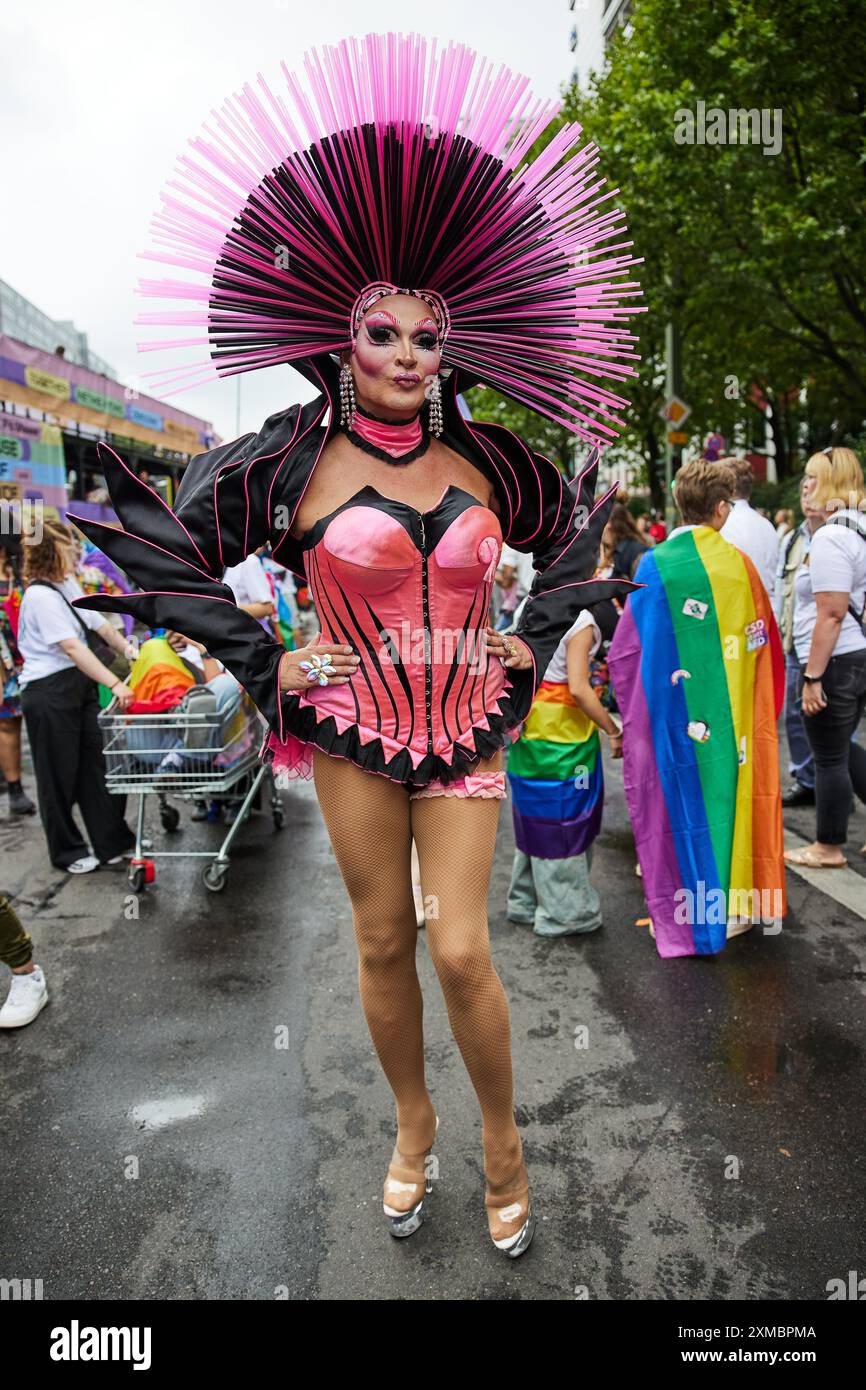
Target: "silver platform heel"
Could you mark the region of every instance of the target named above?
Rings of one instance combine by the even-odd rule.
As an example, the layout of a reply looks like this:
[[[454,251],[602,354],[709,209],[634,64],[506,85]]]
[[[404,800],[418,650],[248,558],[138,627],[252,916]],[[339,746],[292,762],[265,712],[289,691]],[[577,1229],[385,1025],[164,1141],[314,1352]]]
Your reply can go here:
[[[493,1244],[510,1258],[516,1258],[527,1250],[533,1238],[536,1227],[536,1220],[530,1199],[527,1211],[527,1218],[523,1225],[515,1235],[498,1240],[494,1240]]]
[[[509,1258],[517,1258],[529,1248],[536,1229],[536,1219],[530,1198],[527,1203],[526,1217],[520,1228],[510,1235],[498,1238],[491,1237],[493,1244]],[[519,1204],[524,1196],[528,1196],[528,1176],[525,1165],[521,1139],[521,1158],[517,1176],[509,1191],[504,1195],[493,1196],[485,1190],[484,1204],[486,1209],[494,1209],[502,1216],[512,1205]]]
[[[420,1198],[412,1207],[405,1211],[401,1211],[390,1206],[383,1200],[383,1209],[391,1235],[401,1238],[411,1235],[422,1225],[428,1211],[428,1198],[433,1189],[432,1181],[427,1170],[427,1160],[432,1152],[439,1126],[439,1118],[437,1114],[433,1144],[423,1155],[425,1172],[423,1179],[418,1180],[418,1170],[390,1162],[386,1182],[386,1190],[390,1184],[398,1184],[402,1187],[409,1186],[416,1188],[424,1186],[424,1191]]]

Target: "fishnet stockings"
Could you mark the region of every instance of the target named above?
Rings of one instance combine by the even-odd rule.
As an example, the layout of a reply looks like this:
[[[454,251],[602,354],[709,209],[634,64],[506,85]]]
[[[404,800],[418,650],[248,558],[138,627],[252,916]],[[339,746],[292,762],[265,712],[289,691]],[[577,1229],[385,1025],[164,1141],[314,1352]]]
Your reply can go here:
[[[435,1114],[425,1082],[422,1020],[423,1004],[415,962],[417,928],[411,877],[411,847],[415,837],[427,914],[428,946],[442,989],[451,1026],[481,1107],[488,1208],[521,1203],[524,1217],[527,1186],[520,1139],[514,1119],[509,1009],[503,986],[491,960],[487,919],[487,900],[500,806],[498,799],[438,797],[410,801],[405,787],[316,750],[312,758],[316,791],[337,861],[350,897],[358,952],[360,997],[372,1040],[396,1100],[398,1134],[393,1163],[423,1171],[423,1156],[434,1140]],[[510,1222],[491,1216],[491,1235],[511,1235],[521,1224],[516,1210]],[[501,767],[501,754],[478,767],[479,772]]]

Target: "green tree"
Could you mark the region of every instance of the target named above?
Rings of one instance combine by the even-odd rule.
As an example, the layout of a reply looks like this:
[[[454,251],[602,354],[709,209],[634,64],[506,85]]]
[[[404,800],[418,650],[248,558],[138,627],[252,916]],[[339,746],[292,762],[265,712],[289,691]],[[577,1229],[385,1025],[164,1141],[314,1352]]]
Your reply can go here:
[[[866,172],[866,9],[860,0],[723,0],[710,6],[687,0],[637,0],[630,37],[616,38],[607,68],[588,93],[568,90],[565,109],[601,146],[601,164],[611,184],[619,187],[639,255],[651,331],[643,334],[641,382],[625,389],[633,404],[631,437],[651,468],[659,451],[659,423],[654,419],[663,364],[661,325],[673,316],[682,333],[684,393],[694,412],[687,425],[696,433],[743,424],[759,444],[764,432],[763,402],[770,405],[780,476],[788,473],[802,431],[808,447],[860,431],[866,414],[866,220],[863,215]],[[725,143],[698,143],[698,123],[689,144],[685,112],[698,113],[700,101],[706,114],[717,107],[728,117]],[[754,120],[728,116],[736,111],[763,113],[764,131]],[[746,132],[766,143],[743,142]]]

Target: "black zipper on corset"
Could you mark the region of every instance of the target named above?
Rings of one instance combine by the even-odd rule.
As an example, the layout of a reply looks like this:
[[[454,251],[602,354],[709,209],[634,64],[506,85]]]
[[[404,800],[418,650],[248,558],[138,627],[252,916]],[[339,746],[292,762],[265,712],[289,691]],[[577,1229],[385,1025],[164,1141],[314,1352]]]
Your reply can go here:
[[[425,657],[425,701],[428,742],[428,755],[433,755],[432,718],[432,637],[429,616],[428,571],[425,527],[422,513],[418,512],[421,534],[422,576],[422,596],[425,639],[424,643]]]

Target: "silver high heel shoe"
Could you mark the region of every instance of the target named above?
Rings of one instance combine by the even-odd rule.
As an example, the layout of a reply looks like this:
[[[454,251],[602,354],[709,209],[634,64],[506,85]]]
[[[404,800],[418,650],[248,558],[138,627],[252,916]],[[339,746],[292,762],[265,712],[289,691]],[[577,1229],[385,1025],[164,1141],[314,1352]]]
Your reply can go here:
[[[494,1245],[510,1258],[517,1258],[529,1248],[536,1229],[536,1219],[531,1201],[528,1197],[529,1188],[521,1141],[521,1158],[516,1177],[505,1194],[493,1196],[487,1187],[484,1199],[485,1208],[495,1210],[501,1223],[505,1224],[519,1216],[523,1198],[527,1198],[527,1208],[524,1221],[518,1230],[506,1236],[497,1238],[491,1236]]]
[[[427,1160],[432,1152],[439,1126],[439,1118],[437,1113],[433,1141],[429,1149],[420,1155],[402,1155],[408,1159],[421,1159],[421,1167],[410,1167],[406,1164],[397,1164],[392,1160],[389,1165],[384,1192],[404,1191],[408,1188],[423,1189],[419,1198],[408,1210],[402,1211],[389,1205],[383,1199],[383,1210],[388,1223],[388,1229],[393,1236],[400,1238],[411,1235],[422,1225],[428,1211],[428,1197],[433,1189],[432,1181],[427,1170]]]

